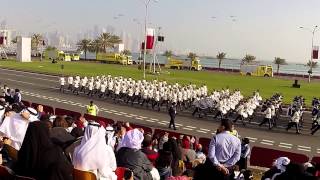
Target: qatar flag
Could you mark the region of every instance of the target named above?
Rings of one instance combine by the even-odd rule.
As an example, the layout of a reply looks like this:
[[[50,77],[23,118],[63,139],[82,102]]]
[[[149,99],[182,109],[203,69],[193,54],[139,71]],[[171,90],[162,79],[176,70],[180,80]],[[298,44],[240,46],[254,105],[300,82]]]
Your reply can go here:
[[[148,28],[147,31],[147,45],[146,49],[153,49],[155,34],[155,30],[151,28]]]
[[[319,47],[320,46],[314,46],[312,52],[312,58],[314,59],[318,59]]]

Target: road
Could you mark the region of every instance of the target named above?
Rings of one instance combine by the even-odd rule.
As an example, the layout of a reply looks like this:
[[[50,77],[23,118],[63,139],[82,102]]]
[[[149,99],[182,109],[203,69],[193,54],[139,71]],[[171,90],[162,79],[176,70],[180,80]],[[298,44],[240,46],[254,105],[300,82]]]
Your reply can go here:
[[[11,88],[18,88],[22,91],[23,99],[29,101],[61,108],[77,111],[83,113],[90,99],[85,96],[76,96],[69,93],[63,94],[59,92],[58,77],[50,75],[39,74],[5,69],[0,69],[0,81],[2,85],[6,84]],[[293,128],[291,131],[287,132],[281,128],[277,128],[271,131],[268,130],[266,126],[262,127],[258,127],[256,123],[261,120],[256,120],[254,123],[246,126],[236,125],[236,128],[242,137],[248,137],[251,141],[253,146],[258,146],[287,151],[301,153],[311,156],[320,154],[319,135],[317,134],[313,136],[309,135],[309,131],[304,130],[302,134],[299,135],[295,134]],[[154,128],[160,128],[167,129],[169,121],[168,114],[164,111],[160,112],[138,106],[128,106],[124,104],[115,104],[111,99],[102,100],[95,98],[94,99],[95,104],[97,104],[101,111],[99,115],[113,119],[117,121],[126,121]],[[178,114],[176,119],[178,130],[178,132],[194,135],[198,137],[204,137],[211,138],[218,126],[219,122],[210,117],[206,118],[195,118],[191,116],[190,112],[183,112]],[[286,124],[282,121],[282,125]]]

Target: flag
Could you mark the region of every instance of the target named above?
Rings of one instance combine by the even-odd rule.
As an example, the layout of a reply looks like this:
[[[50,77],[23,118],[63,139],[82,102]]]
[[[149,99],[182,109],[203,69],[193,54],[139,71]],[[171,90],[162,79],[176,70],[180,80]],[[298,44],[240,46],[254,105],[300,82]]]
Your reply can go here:
[[[319,46],[313,46],[312,55],[312,59],[318,59],[319,50]]]
[[[154,40],[155,36],[155,30],[151,28],[148,28],[147,31],[147,48],[145,49],[153,49]]]

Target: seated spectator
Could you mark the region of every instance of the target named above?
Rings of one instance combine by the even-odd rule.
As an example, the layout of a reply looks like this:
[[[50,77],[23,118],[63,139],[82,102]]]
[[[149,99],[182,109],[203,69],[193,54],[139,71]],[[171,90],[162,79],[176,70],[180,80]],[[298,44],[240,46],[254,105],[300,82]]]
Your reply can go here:
[[[40,118],[48,113],[44,112],[43,107],[42,105],[38,105],[37,108],[38,115],[38,119],[42,119]]]
[[[172,149],[171,145],[167,142],[163,144],[163,150],[162,148],[159,152],[159,155],[156,161],[156,167],[158,170],[160,175],[160,179],[163,180],[165,180],[171,176],[172,176],[172,171],[171,164],[173,160]]]
[[[106,128],[106,141],[108,145],[112,147],[113,151],[116,143],[116,137],[114,136],[115,132],[113,127],[109,126],[107,127]]]
[[[84,135],[84,131],[80,128],[77,127],[73,128],[73,129],[70,134],[75,138],[77,139],[81,139]]]
[[[12,142],[11,146],[18,150],[20,149],[29,123],[30,122],[37,120],[36,114],[35,116],[34,114],[35,110],[31,108],[30,109],[28,108],[29,109],[24,109],[21,113],[9,112],[7,114],[0,127],[0,133],[1,133],[3,137],[9,137]]]
[[[176,176],[179,168],[184,167],[184,164],[182,160],[182,156],[181,149],[178,144],[176,139],[174,138],[169,138],[169,139],[166,146],[168,145],[169,146],[165,148],[169,150],[172,152],[173,159],[171,164],[172,172],[172,176]]]
[[[145,180],[160,179],[157,170],[153,168],[152,164],[141,150],[141,144],[143,141],[143,135],[138,129],[134,129],[129,131],[128,131],[121,142],[118,152],[116,153],[117,165],[120,167],[125,167],[130,169],[133,171],[135,180],[141,180],[141,179]]]
[[[184,171],[184,169],[179,168],[177,172],[179,174],[176,176],[172,176],[167,179],[168,180],[192,180],[193,175],[192,171]]]
[[[272,179],[277,180],[305,180],[303,179],[310,180],[316,180],[317,178],[306,172],[304,167],[302,166],[304,165],[293,163],[292,162],[286,166],[286,170],[283,172],[279,174],[279,173],[274,175]]]
[[[248,138],[244,138],[242,139],[241,150],[241,154],[239,162],[236,164],[239,166],[240,170],[245,169],[247,169],[247,165],[248,159],[250,156],[250,154],[251,150],[249,145],[250,141]]]
[[[158,154],[157,152],[153,150],[152,145],[152,138],[150,134],[145,134],[144,137],[144,139],[142,143],[142,152],[146,154],[147,158],[151,161],[152,164],[155,164],[156,159],[158,158]]]
[[[83,129],[87,126],[88,122],[86,120],[82,115],[79,119],[74,122],[74,123],[76,126],[77,127]]]
[[[201,164],[205,162],[206,158],[206,156],[203,152],[203,149],[201,144],[197,144],[196,149],[196,159],[199,160],[199,161]]]
[[[68,124],[64,117],[62,116],[57,116],[53,123],[53,127],[50,131],[50,136],[53,142],[58,145],[62,147],[63,149],[71,143],[69,142],[73,142],[75,139],[71,134],[67,132]]]
[[[159,144],[158,150],[159,149],[160,151],[163,147],[163,144],[169,140],[169,133],[165,132],[165,134],[161,137],[160,137],[158,145]]]
[[[182,140],[182,160],[185,162],[193,162],[196,158],[196,152],[192,149],[190,149],[191,144],[190,139],[190,137],[186,136],[184,136]]]
[[[100,125],[98,123],[90,122],[85,130],[85,134],[83,138],[80,145],[75,148],[73,155],[73,164],[76,169],[87,171],[90,171],[96,174],[97,179],[104,180],[104,179],[109,180],[116,180],[117,178],[114,172],[117,167],[115,156],[113,151],[111,147],[106,144],[105,138],[106,132],[104,128]]]
[[[273,162],[273,166],[267,171],[264,173],[261,179],[263,180],[268,179],[272,179],[273,177],[278,175],[286,171],[286,168],[289,163],[290,163],[290,159],[286,157],[280,157]]]
[[[26,176],[34,178],[38,180],[72,180],[72,172],[73,168],[71,164],[67,161],[61,149],[53,144],[49,137],[49,131],[45,124],[41,122],[37,121],[29,124],[22,146],[18,153],[18,160],[16,164],[13,168],[14,172],[19,175]]]
[[[124,173],[124,180],[134,180],[134,175],[132,171],[128,169],[126,169]]]

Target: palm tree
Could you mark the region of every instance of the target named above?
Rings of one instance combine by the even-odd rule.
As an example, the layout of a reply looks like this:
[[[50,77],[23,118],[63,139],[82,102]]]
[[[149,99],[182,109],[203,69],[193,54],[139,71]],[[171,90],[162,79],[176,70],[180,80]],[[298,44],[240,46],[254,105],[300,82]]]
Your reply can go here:
[[[280,65],[284,65],[287,64],[285,59],[283,59],[279,57],[275,57],[274,61],[272,62],[277,65],[277,74],[279,74]]]
[[[96,39],[90,42],[90,44],[89,51],[94,52],[97,54],[98,53],[102,51],[101,45],[101,41],[98,39]]]
[[[162,54],[168,58],[172,57],[173,53],[171,50],[167,50]]]
[[[318,67],[318,66],[317,62],[312,61],[312,65],[311,63],[310,60],[307,64],[307,66],[311,68],[311,65],[313,69],[314,68]]]
[[[113,35],[109,33],[102,33],[99,38],[99,39],[101,43],[101,47],[105,53],[106,51],[107,53],[107,48],[114,48],[115,45],[121,43],[122,41],[119,36]]]
[[[126,49],[121,52],[123,55],[130,56],[131,55],[131,51],[127,49]]]
[[[188,54],[188,59],[189,57],[192,61],[193,60],[197,57],[196,53],[191,52]]]
[[[219,52],[216,57],[219,61],[219,70],[221,68],[221,64],[223,59],[225,59],[226,55],[227,54],[223,52]]]
[[[82,39],[84,40],[80,40],[77,44],[78,50],[80,51],[84,51],[85,55],[85,61],[87,58],[87,53],[90,49],[91,40],[87,39]]]
[[[242,63],[251,63],[255,61],[256,57],[252,55],[248,54],[246,54],[246,56],[242,59]]]

